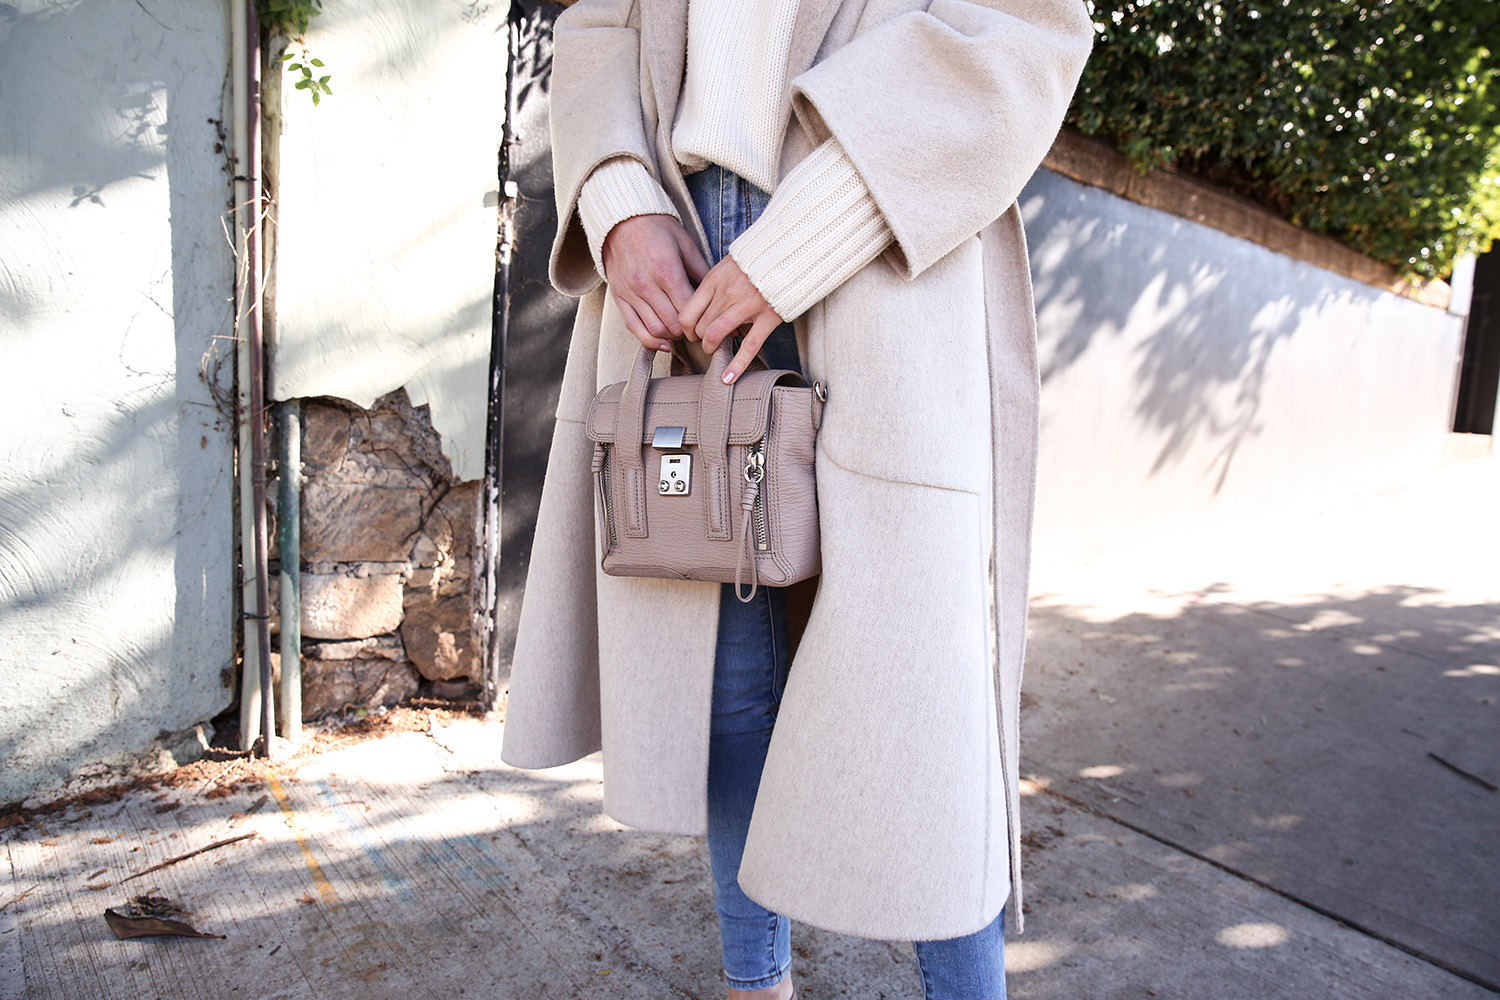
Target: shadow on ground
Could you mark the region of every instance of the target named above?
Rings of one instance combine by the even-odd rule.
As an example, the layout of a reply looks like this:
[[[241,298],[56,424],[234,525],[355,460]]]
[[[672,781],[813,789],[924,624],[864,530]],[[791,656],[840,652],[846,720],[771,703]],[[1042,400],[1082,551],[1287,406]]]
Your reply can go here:
[[[1500,989],[1500,893],[1496,893],[1500,858],[1500,728],[1500,605],[1455,603],[1443,591],[1410,585],[1277,601],[1242,599],[1219,585],[1180,595],[1157,595],[1152,608],[1116,611],[1042,596],[1035,604],[1023,719],[1024,772],[1036,781],[1175,846],[1202,856],[1493,989]]]
[[[406,732],[290,764],[275,780],[131,791],[121,800],[48,816],[4,834],[10,887],[0,899],[0,999],[71,1000],[76,997],[287,998],[479,997],[508,1000],[639,996],[706,998],[722,996],[707,858],[699,839],[627,831],[601,813],[598,757],[546,773],[516,772],[497,761],[500,726],[467,718],[428,733]],[[803,996],[915,996],[917,980],[909,946],[853,940],[798,926],[793,937]],[[226,938],[114,940],[102,911],[148,890],[182,903],[193,927]],[[249,832],[257,833],[131,881],[121,880],[166,859]]]

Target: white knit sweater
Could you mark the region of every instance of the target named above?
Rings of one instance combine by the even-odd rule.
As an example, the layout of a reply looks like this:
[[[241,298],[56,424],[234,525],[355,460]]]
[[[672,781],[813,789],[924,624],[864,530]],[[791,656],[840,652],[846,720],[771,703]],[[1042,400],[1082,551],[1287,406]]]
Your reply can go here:
[[[835,140],[827,140],[776,184],[777,160],[790,109],[784,82],[798,0],[690,0],[687,59],[683,89],[672,134],[679,162],[689,173],[715,163],[774,193],[763,215],[729,247],[729,252],[773,308],[786,321],[795,318],[877,256],[892,240],[891,232],[849,158]],[[578,209],[602,275],[601,246],[614,224],[641,214],[677,214],[669,198],[638,159],[619,156],[596,167],[580,191]]]
[[[673,135],[673,147],[679,161],[689,173],[715,162],[769,192],[778,180],[776,158],[789,111],[785,93],[786,70],[799,0],[691,0],[689,5],[686,68]]]

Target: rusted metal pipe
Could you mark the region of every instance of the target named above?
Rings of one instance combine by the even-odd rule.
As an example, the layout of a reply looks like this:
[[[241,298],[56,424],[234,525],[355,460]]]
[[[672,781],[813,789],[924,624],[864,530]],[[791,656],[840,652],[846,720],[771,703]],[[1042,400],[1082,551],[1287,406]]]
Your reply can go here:
[[[261,319],[262,268],[260,246],[262,202],[260,152],[260,28],[254,2],[234,0],[231,7],[235,36],[232,53],[235,84],[235,123],[237,247],[241,252],[238,317],[239,451],[243,644],[241,703],[241,746],[248,751],[262,735],[265,756],[275,756],[274,698],[269,633],[269,600],[266,503],[266,448],[264,346]]]
[[[280,559],[279,595],[280,627],[279,647],[281,672],[280,687],[282,722],[282,735],[295,745],[301,741],[300,570],[301,404],[295,399],[276,404],[279,452],[277,457],[278,475],[278,544]]]
[[[249,665],[259,663],[259,643],[250,617],[256,606],[254,579],[248,569],[254,547],[253,519],[246,515],[253,508],[254,494],[250,462],[249,388],[248,311],[247,276],[251,269],[247,254],[247,235],[253,214],[247,165],[249,160],[247,4],[252,0],[231,0],[230,26],[232,38],[231,52],[234,234],[233,244],[236,263],[235,292],[236,382],[236,515],[238,530],[239,596],[241,669],[239,731],[241,750],[250,750],[260,731],[260,691],[257,672]]]
[[[247,5],[248,138],[249,161],[246,165],[249,181],[252,216],[247,236],[249,320],[251,457],[254,511],[254,534],[253,571],[255,575],[257,608],[253,621],[259,643],[259,669],[264,756],[275,759],[275,713],[273,671],[270,659],[268,554],[265,486],[267,477],[264,346],[261,306],[262,277],[260,245],[262,206],[260,130],[261,126],[261,65],[259,20],[254,2]]]

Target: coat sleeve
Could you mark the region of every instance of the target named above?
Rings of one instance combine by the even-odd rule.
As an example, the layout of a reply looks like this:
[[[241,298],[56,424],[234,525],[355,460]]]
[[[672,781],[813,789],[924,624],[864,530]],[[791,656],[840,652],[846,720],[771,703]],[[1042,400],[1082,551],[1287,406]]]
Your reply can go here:
[[[835,137],[865,181],[895,240],[889,255],[900,274],[913,278],[1001,215],[1012,204],[1054,140],[1092,45],[1093,25],[1082,0],[933,0],[928,10],[904,13],[864,32],[793,80],[793,110],[818,142]]]
[[[550,278],[560,292],[578,297],[587,293],[601,282],[577,208],[580,191],[595,167],[620,155],[640,161],[655,179],[660,176],[645,125],[642,104],[638,0],[581,0],[559,16],[555,24],[550,104],[555,189],[559,224],[550,260]]]

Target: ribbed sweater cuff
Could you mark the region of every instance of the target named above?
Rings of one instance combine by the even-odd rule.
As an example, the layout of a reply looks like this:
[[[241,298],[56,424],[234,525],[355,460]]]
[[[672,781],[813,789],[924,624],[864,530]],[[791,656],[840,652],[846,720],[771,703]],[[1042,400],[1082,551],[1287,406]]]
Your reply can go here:
[[[578,200],[578,210],[597,269],[603,278],[602,249],[606,237],[616,224],[634,216],[652,214],[665,214],[681,220],[674,206],[659,184],[640,161],[632,157],[622,156],[607,160],[594,169],[581,187]]]
[[[892,233],[851,161],[835,140],[830,139],[799,163],[777,187],[763,214],[731,246],[728,251],[775,311],[787,321],[795,318],[870,262],[893,240]]]

